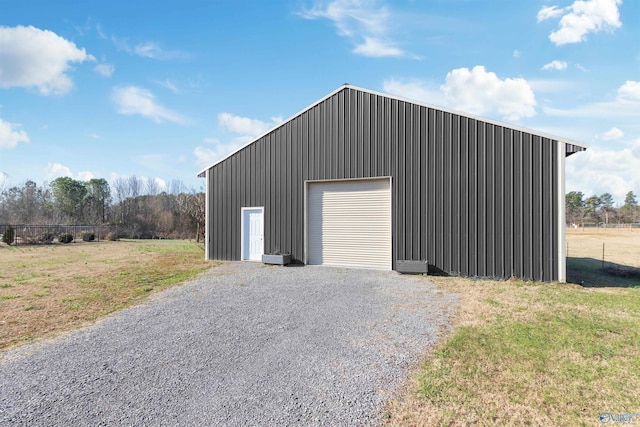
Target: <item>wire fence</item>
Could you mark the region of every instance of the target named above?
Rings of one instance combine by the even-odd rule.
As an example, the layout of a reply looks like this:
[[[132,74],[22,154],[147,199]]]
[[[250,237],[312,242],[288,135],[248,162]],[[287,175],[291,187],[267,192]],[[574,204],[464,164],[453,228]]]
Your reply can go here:
[[[620,228],[640,228],[640,223],[611,223],[607,224],[601,223],[583,223],[579,224],[569,224],[568,227],[573,228],[611,228],[615,229]]]
[[[96,241],[104,240],[108,239],[110,234],[117,236],[118,231],[117,226],[113,225],[44,225],[20,224],[16,225],[12,224],[0,224],[0,237],[10,228],[14,231],[13,245],[20,245],[47,244],[58,242],[58,237],[62,234],[67,233],[73,236],[73,242],[82,242],[83,233],[93,233]]]
[[[633,227],[589,227],[567,230],[566,253],[568,259],[581,260],[590,262],[593,266],[597,265],[603,269],[613,269],[622,270],[626,273],[633,274],[640,279],[640,229]]]

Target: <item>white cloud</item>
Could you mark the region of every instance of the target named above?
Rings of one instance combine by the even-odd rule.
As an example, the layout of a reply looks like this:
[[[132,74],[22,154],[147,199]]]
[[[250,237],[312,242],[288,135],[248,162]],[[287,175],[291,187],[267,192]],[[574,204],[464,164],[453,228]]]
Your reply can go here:
[[[112,97],[118,108],[118,113],[126,115],[141,115],[159,123],[166,121],[182,124],[186,124],[186,119],[177,113],[163,106],[156,101],[154,95],[146,89],[135,86],[127,86],[125,87],[118,87],[113,90]]]
[[[545,64],[542,68],[542,70],[560,70],[558,71],[566,70],[568,65],[567,62],[558,60],[553,60],[552,62]]]
[[[599,118],[612,117],[618,119],[623,119],[627,118],[632,119],[632,123],[637,123],[637,119],[640,115],[640,82],[632,81],[626,81],[623,85],[618,88],[618,94],[616,99],[588,104],[581,105],[577,107],[566,109],[561,109],[546,107],[544,109],[545,114],[554,116],[575,117],[590,117]]]
[[[561,9],[560,9],[556,6],[545,6],[538,12],[537,17],[538,22],[540,22],[548,19],[555,18],[563,14],[565,10]]]
[[[445,106],[449,106],[447,99],[438,86],[417,79],[401,80],[391,78],[383,82],[383,89],[385,92],[406,98],[424,102],[429,104]]]
[[[10,185],[10,183],[8,175],[5,173],[0,171],[0,192],[4,191],[4,189]]]
[[[581,71],[586,72],[590,71],[588,69],[580,64],[575,64],[575,67],[579,69]]]
[[[555,6],[543,7],[538,13],[538,22],[562,16],[559,23],[559,28],[550,34],[549,38],[554,44],[558,46],[570,43],[578,43],[584,41],[586,37],[589,33],[596,33],[605,30],[612,31],[621,26],[620,17],[618,7],[622,2],[622,0],[576,0],[572,5],[565,8],[560,9]]]
[[[556,79],[537,79],[533,80],[528,80],[529,86],[533,89],[535,93],[557,93],[563,91],[576,90],[580,87],[579,83],[575,81]]]
[[[59,163],[48,163],[44,171],[45,178],[50,181],[51,181],[59,177],[73,177],[73,175],[70,168]]]
[[[613,128],[603,134],[602,137],[603,140],[616,140],[621,138],[624,136],[624,132],[618,128],[617,127],[613,127]]]
[[[60,177],[69,177],[81,181],[88,181],[97,177],[95,174],[89,171],[83,171],[73,174],[70,168],[66,166],[59,163],[48,163],[44,170],[45,180],[52,181]]]
[[[276,125],[282,122],[282,117],[273,117],[271,123],[264,122],[259,120],[238,116],[225,112],[222,113],[218,114],[218,122],[220,126],[233,133],[255,137],[264,133]]]
[[[619,98],[627,99],[632,100],[640,100],[640,82],[636,81],[632,81],[628,80],[618,90],[618,94]]]
[[[513,51],[513,57],[516,58],[520,58],[521,56],[521,52],[517,49]]]
[[[117,37],[113,36],[112,39],[117,48],[130,54],[146,58],[161,60],[184,59],[189,57],[189,53],[178,51],[172,51],[163,49],[158,43],[149,41],[145,42],[141,42],[132,46],[126,39],[121,39]]]
[[[349,38],[355,46],[353,53],[360,55],[372,57],[399,57],[404,56],[417,57],[408,53],[397,47],[388,37],[389,29],[392,18],[388,9],[383,6],[379,6],[375,0],[335,0],[325,4],[316,4],[312,9],[301,11],[299,15],[308,20],[323,19],[329,19],[335,26],[339,36]]]
[[[315,5],[312,9],[300,12],[300,16],[306,19],[314,19],[323,18],[331,20],[337,28],[339,36],[352,36],[357,32],[363,32],[377,34],[385,33],[388,23],[389,13],[386,7],[376,7],[376,1],[358,0],[335,0],[324,6]]]
[[[483,66],[476,66],[471,70],[464,68],[456,69],[448,73],[445,84],[440,88],[452,102],[454,107],[466,111],[478,114],[497,113],[509,120],[518,120],[523,117],[531,117],[535,115],[536,102],[534,92],[524,78],[510,78],[500,79],[494,72],[487,72]]]
[[[89,171],[81,171],[76,174],[76,179],[83,181],[88,181],[92,179],[96,178],[95,174]]]
[[[583,105],[573,108],[562,109],[549,107],[544,107],[543,113],[551,116],[566,117],[583,117],[602,118],[609,117],[619,119],[625,118],[636,119],[640,116],[640,103],[636,102],[630,102],[623,100],[615,100],[611,101],[599,102]]]
[[[201,168],[207,167],[214,163],[223,157],[223,155],[220,150],[216,150],[206,147],[201,146],[197,146],[193,152],[196,158],[196,165]]]
[[[566,164],[567,191],[580,191],[588,195],[599,195],[607,192],[613,195],[617,202],[623,203],[625,194],[629,191],[637,191],[640,186],[640,146],[640,137],[633,146],[617,150],[613,149],[607,150],[601,150],[595,147],[590,147],[587,151],[575,154],[569,157]]]
[[[15,148],[18,143],[22,142],[26,143],[30,141],[27,133],[23,130],[19,130],[20,125],[4,121],[0,117],[0,148]]]
[[[177,86],[168,79],[163,80],[165,81],[155,81],[155,83],[162,87],[169,90],[170,91],[175,94],[179,94],[181,92],[180,91]]]
[[[483,66],[476,66],[471,70],[464,68],[456,69],[448,73],[444,84],[437,89],[419,81],[401,82],[392,79],[384,82],[384,91],[408,98],[452,108],[472,114],[485,115],[492,115],[496,114],[508,120],[518,120],[523,117],[530,117],[535,115],[536,102],[534,93],[526,80],[521,78],[510,78],[500,79],[494,72],[487,72]]]
[[[372,37],[364,37],[364,43],[357,45],[353,50],[354,53],[364,56],[373,57],[401,57],[407,55],[404,51],[394,46],[390,42]]]
[[[109,77],[113,74],[115,70],[115,66],[112,64],[105,63],[101,64],[98,64],[95,68],[94,66],[94,71],[101,75],[105,77]]]
[[[78,49],[75,44],[59,36],[53,32],[32,27],[16,26],[18,27],[0,27],[0,87],[6,88],[13,87],[37,87],[40,93],[44,95],[68,93],[73,86],[72,80],[67,73],[70,69],[70,63],[81,63],[85,61],[95,61],[94,57],[86,53],[85,49]]]
[[[228,131],[239,135],[227,142],[222,142],[217,138],[209,137],[202,139],[208,146],[197,146],[193,152],[196,158],[196,165],[202,168],[206,167],[221,159],[255,139],[259,135],[263,134],[275,126],[283,121],[283,117],[272,117],[270,122],[238,116],[225,112],[218,114],[218,122],[219,126]]]
[[[245,145],[253,139],[253,137],[247,136],[240,136],[227,143],[223,143],[216,138],[204,138],[204,142],[206,142],[209,146],[197,146],[193,152],[196,158],[196,165],[201,168],[207,167]]]
[[[97,23],[95,27],[96,32],[99,38],[104,40],[108,39],[108,38],[101,25],[101,24]]]
[[[142,57],[153,58],[157,58],[163,54],[162,49],[155,43],[151,42],[142,43],[137,45],[133,48],[134,53]]]
[[[166,191],[167,187],[166,181],[160,178],[155,177],[151,178],[145,176],[141,176],[137,178],[143,183],[144,187],[143,193],[149,193],[149,189],[151,188],[155,191]]]

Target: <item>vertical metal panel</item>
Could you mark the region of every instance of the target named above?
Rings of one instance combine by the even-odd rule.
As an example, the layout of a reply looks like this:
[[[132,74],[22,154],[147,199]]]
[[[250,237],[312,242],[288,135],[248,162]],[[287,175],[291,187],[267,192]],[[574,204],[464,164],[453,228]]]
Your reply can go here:
[[[469,204],[467,221],[469,225],[469,234],[470,236],[468,249],[469,263],[468,275],[474,275],[478,270],[478,223],[479,219],[478,210],[478,173],[477,164],[478,160],[477,127],[477,121],[470,119],[469,124],[468,136],[469,158],[469,177],[470,189],[468,203]]]
[[[461,197],[460,192],[460,146],[461,142],[460,135],[460,117],[457,115],[451,115],[451,147],[449,164],[451,184],[450,183],[451,203],[450,243],[449,257],[450,255],[449,270],[455,274],[459,274],[461,270],[460,265],[460,245],[461,241],[460,224],[460,201]]]
[[[469,175],[469,140],[468,119],[464,117],[460,117],[460,137],[459,172],[460,188],[459,193],[460,207],[459,218],[460,230],[459,255],[460,261],[459,268],[459,272],[464,272],[469,271],[469,244],[470,240],[469,231],[469,198],[470,194],[469,187],[470,182]]]
[[[477,173],[476,177],[477,183],[477,209],[476,214],[478,218],[477,223],[477,234],[478,232],[476,251],[477,249],[477,275],[481,277],[487,276],[486,267],[486,259],[487,255],[486,251],[487,239],[486,232],[487,210],[486,206],[487,196],[487,187],[486,182],[487,178],[486,163],[486,146],[485,141],[487,124],[483,122],[477,122],[477,140],[476,142],[478,149],[476,161]]]
[[[506,276],[504,265],[505,254],[504,251],[504,233],[505,229],[504,206],[504,168],[505,164],[504,159],[504,142],[503,144],[504,128],[496,126],[494,128],[494,142],[495,146],[493,159],[493,163],[495,172],[494,177],[494,221],[492,227],[495,238],[494,249],[494,265],[493,276],[502,277]]]
[[[304,260],[304,181],[392,176],[392,258],[394,269],[396,261],[427,262],[435,270],[467,276],[507,278],[513,276],[549,281],[557,278],[559,258],[557,240],[560,235],[556,219],[559,212],[557,142],[517,130],[371,93],[344,88],[210,169],[208,179],[209,199],[208,248],[210,257],[217,259],[240,259],[240,210],[242,206],[265,206],[265,250],[290,251],[296,260]]]

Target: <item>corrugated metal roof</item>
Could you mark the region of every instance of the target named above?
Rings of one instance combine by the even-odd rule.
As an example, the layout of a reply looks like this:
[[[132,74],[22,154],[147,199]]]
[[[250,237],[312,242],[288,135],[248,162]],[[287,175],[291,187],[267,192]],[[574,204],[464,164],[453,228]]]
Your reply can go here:
[[[568,156],[576,152],[584,151],[589,145],[570,139],[524,127],[494,120],[463,112],[437,106],[385,93],[363,88],[348,84],[344,84],[338,88],[315,102],[252,140],[199,172],[197,177],[204,177],[207,170],[222,162],[236,153],[253,144],[261,138],[277,129],[341,91],[347,89],[351,89],[367,93],[401,101],[465,117],[519,131],[565,143],[567,148],[566,151]]]

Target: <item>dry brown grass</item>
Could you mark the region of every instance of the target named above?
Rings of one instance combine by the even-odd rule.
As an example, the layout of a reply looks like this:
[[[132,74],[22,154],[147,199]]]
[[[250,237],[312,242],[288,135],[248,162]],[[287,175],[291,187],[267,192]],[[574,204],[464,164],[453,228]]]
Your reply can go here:
[[[640,285],[640,229],[609,229],[587,228],[585,229],[569,229],[567,233],[567,281],[593,287],[631,287]],[[603,245],[604,247],[604,263],[603,260]]]
[[[0,248],[0,350],[82,326],[114,311],[139,302],[152,293],[183,281],[213,265],[204,260],[202,246],[184,241],[128,241],[110,242],[98,242],[61,245],[6,247]]]
[[[390,402],[386,409],[386,424],[396,426],[480,425],[598,425],[600,411],[615,414],[640,412],[637,394],[640,384],[640,290],[631,288],[626,282],[616,287],[603,287],[597,279],[608,280],[597,266],[589,277],[592,288],[571,284],[522,282],[518,280],[504,281],[479,281],[461,278],[431,277],[426,279],[440,287],[459,296],[459,306],[453,322],[454,329],[422,366],[416,367],[400,396]],[[636,230],[570,230],[568,234],[570,256],[588,260],[602,252],[602,240],[611,263],[638,267],[640,249],[640,233]]]
[[[601,261],[602,259],[603,244],[604,244],[605,260],[613,263],[640,268],[640,229],[627,228],[629,229],[580,228],[567,230],[567,258],[589,258]]]

